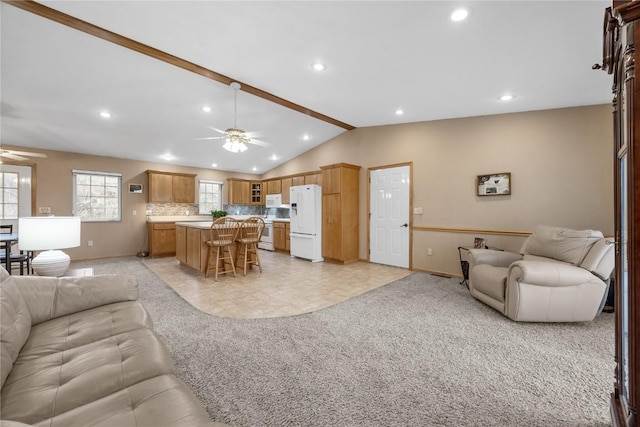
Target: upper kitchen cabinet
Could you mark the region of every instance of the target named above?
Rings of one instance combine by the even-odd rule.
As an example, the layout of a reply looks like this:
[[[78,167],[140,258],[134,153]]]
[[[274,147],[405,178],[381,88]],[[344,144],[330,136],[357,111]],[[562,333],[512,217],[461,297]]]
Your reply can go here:
[[[251,181],[232,178],[228,178],[229,187],[228,194],[228,204],[251,205],[261,205],[263,200],[262,194],[263,192],[263,185],[262,181]]]
[[[187,203],[191,204],[195,203],[196,174],[176,173],[148,170],[148,202],[153,203]]]
[[[318,173],[314,173],[305,175],[304,180],[304,184],[307,185],[314,184],[322,186],[322,172],[316,172]]]
[[[297,176],[293,176],[292,179],[292,186],[306,185],[305,184],[305,177],[304,175],[301,175]]]
[[[290,202],[290,189],[292,185],[292,178],[290,177],[288,178],[282,178],[281,183],[282,204],[289,204]]]
[[[266,188],[266,193],[267,195],[274,194],[282,194],[282,180],[280,179],[271,179],[273,180],[264,181]]]
[[[228,204],[251,204],[251,185],[250,181],[228,178]]]

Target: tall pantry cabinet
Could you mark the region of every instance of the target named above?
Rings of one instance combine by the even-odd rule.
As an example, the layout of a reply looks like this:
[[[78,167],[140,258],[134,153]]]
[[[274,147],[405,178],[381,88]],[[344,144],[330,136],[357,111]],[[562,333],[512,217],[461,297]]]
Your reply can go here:
[[[359,170],[359,166],[344,163],[340,163],[321,167],[322,175],[322,254],[325,260],[346,264],[359,260]]]

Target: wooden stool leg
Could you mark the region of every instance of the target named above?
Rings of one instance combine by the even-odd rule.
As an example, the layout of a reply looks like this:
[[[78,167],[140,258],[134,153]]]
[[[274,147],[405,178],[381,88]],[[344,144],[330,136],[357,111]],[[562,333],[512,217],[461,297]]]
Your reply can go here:
[[[214,281],[217,281],[218,274],[219,270],[220,256],[220,246],[217,246],[216,251],[216,265]]]
[[[260,263],[259,253],[257,245],[257,243],[253,243],[255,254],[256,259],[255,263],[259,268],[259,272],[262,273],[261,262]]]
[[[228,255],[229,262],[231,266],[234,277],[236,277],[236,271],[233,258],[231,251],[231,247],[229,244],[226,248]]]

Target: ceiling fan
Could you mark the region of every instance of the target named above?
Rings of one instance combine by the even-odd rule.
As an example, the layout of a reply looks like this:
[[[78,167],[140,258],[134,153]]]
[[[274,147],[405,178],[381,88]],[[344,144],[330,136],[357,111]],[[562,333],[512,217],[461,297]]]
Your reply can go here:
[[[48,158],[46,154],[32,152],[22,151],[3,149],[0,146],[0,158],[3,157],[9,159],[20,161],[27,161],[29,157]],[[1,163],[1,158],[0,161]]]
[[[230,86],[234,91],[234,122],[233,127],[228,128],[224,131],[208,125],[207,127],[221,134],[221,136],[198,138],[195,140],[215,140],[219,139],[226,140],[223,148],[234,153],[243,152],[248,148],[245,144],[252,144],[265,147],[267,147],[271,144],[255,139],[259,132],[247,132],[237,127],[237,93],[240,88],[240,84],[236,82],[232,82]]]

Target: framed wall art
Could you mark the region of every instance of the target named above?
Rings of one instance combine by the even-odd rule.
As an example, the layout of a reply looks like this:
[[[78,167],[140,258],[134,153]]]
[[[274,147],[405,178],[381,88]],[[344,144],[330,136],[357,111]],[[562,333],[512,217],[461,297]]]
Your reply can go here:
[[[477,196],[486,196],[511,195],[511,173],[496,173],[498,174],[482,175],[477,175]]]

